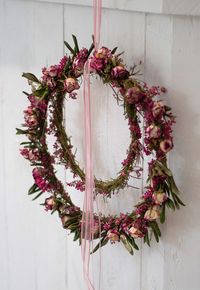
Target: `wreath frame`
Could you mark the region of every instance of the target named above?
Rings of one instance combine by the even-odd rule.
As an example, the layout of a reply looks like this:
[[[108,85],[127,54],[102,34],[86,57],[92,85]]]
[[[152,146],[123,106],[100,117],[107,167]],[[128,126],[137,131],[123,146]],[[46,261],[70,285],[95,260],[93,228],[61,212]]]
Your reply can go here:
[[[56,177],[55,160],[59,159],[64,166],[72,171],[75,177],[79,177],[80,181],[74,181],[67,186],[74,186],[78,190],[84,191],[85,174],[78,164],[72,151],[73,147],[64,127],[63,120],[63,103],[66,96],[76,99],[76,90],[80,88],[78,81],[82,76],[85,62],[90,58],[90,64],[94,74],[98,75],[103,82],[111,86],[118,103],[123,104],[125,117],[128,121],[131,138],[131,142],[127,153],[127,158],[123,161],[122,168],[115,179],[107,181],[94,179],[95,194],[102,194],[109,197],[113,194],[126,187],[131,174],[134,170],[134,163],[142,154],[142,150],[148,155],[155,153],[156,157],[149,162],[148,185],[139,202],[135,205],[135,209],[130,213],[106,216],[94,214],[94,239],[101,238],[93,251],[94,252],[109,242],[113,243],[121,241],[130,254],[139,249],[135,239],[140,238],[150,246],[152,232],[157,242],[162,235],[157,221],[165,223],[165,212],[167,207],[173,210],[178,209],[184,205],[179,196],[179,191],[175,183],[172,172],[167,165],[167,153],[173,148],[172,127],[175,120],[170,107],[167,106],[157,97],[166,90],[162,87],[150,87],[135,78],[135,66],[128,70],[123,61],[120,54],[116,54],[116,47],[112,50],[105,47],[93,52],[94,48],[93,42],[89,49],[84,48],[80,50],[75,36],[73,34],[74,49],[65,41],[66,46],[70,52],[69,56],[65,55],[58,64],[42,70],[43,74],[41,80],[31,73],[24,73],[23,77],[27,78],[32,90],[30,94],[25,92],[31,105],[24,111],[24,120],[23,129],[17,129],[17,134],[27,136],[29,140],[20,144],[24,147],[19,151],[34,167],[33,171],[34,185],[28,190],[28,195],[35,195],[33,201],[46,192],[51,194],[42,205],[53,213],[57,211],[62,222],[64,228],[74,234],[74,241],[79,240],[81,243],[81,225],[82,211],[72,201],[62,182]],[[49,153],[46,134],[52,134],[56,137],[55,150],[53,155]],[[144,145],[139,141],[142,137],[139,116],[142,111],[144,120]],[[136,170],[137,177],[141,173]]]

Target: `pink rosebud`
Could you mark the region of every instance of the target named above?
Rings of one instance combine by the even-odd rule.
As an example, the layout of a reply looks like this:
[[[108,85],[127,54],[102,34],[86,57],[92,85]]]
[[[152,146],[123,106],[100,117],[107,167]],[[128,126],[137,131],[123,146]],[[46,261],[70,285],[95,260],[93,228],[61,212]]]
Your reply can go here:
[[[47,69],[47,71],[48,75],[52,77],[56,77],[58,73],[58,69],[57,65],[53,65],[51,66]]]
[[[78,77],[82,75],[83,74],[84,66],[85,63],[88,57],[88,50],[86,48],[82,48],[84,49],[81,49],[75,58],[73,62],[73,70],[75,77]]]
[[[155,204],[160,205],[161,205],[165,200],[166,202],[167,196],[164,192],[160,191],[156,191],[158,192],[154,192],[152,196],[153,200],[154,200]]]
[[[152,113],[154,118],[161,117],[163,114],[165,110],[165,107],[162,101],[155,101],[153,106]]]
[[[132,226],[129,230],[130,235],[134,238],[140,238],[144,236],[144,234],[138,229],[133,226],[133,228]]]
[[[115,230],[109,230],[107,234],[108,239],[112,242],[110,243],[116,243],[114,242],[119,241],[119,233]]]
[[[116,79],[124,79],[128,77],[129,73],[124,67],[119,65],[120,66],[117,66],[113,68],[111,73],[113,78]]]
[[[46,81],[46,85],[50,88],[54,88],[56,84],[54,80],[50,77],[47,77]]]
[[[90,66],[93,71],[97,71],[98,72],[102,70],[103,70],[103,69],[105,65],[105,63],[103,59],[99,58],[98,58],[92,57],[94,58],[91,58]]]
[[[50,198],[46,198],[45,201],[45,209],[46,211],[50,210],[54,210],[53,209],[56,204],[54,200],[54,197],[48,197]]]
[[[100,48],[97,52],[94,53],[96,54],[94,54],[96,58],[107,58],[112,57],[111,50],[105,47]]]
[[[139,87],[135,86],[136,87],[129,88],[127,92],[125,97],[127,102],[130,104],[134,104],[139,102],[142,99],[143,95]]]
[[[39,158],[39,152],[38,148],[33,149],[23,148],[24,149],[20,149],[20,152],[22,156],[26,159],[30,160],[32,162],[37,161]]]
[[[153,206],[150,208],[145,212],[144,219],[151,221],[158,219],[160,215],[160,211],[158,206]]]
[[[64,215],[64,217],[63,215],[61,219],[63,227],[65,227],[66,223],[69,221],[70,217],[66,215]]]
[[[161,135],[161,130],[158,126],[151,124],[153,125],[150,125],[146,130],[147,135],[148,133],[149,138],[159,138]]]
[[[25,120],[26,124],[24,125],[27,125],[29,127],[34,127],[38,125],[38,123],[37,116],[35,115],[31,115],[29,116],[25,116]]]
[[[169,152],[173,147],[173,145],[172,140],[168,139],[169,140],[163,140],[160,144],[160,149],[165,153]]]
[[[32,106],[28,106],[26,110],[25,108],[24,112],[23,110],[24,114],[29,115],[33,115],[34,114],[34,110]]]
[[[67,78],[64,82],[64,88],[66,92],[70,93],[75,90],[79,89],[80,87],[76,79],[72,78]]]

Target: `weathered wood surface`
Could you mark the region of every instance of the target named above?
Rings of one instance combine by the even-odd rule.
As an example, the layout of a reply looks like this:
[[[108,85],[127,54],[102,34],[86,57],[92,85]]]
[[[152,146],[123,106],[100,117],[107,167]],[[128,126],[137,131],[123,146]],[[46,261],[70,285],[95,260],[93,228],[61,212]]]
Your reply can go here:
[[[63,39],[70,41],[71,33],[76,34],[82,46],[90,45],[92,30],[92,12],[91,7],[34,1],[6,1],[0,0],[0,134],[1,138],[0,147],[1,162],[0,167],[0,206],[0,274],[2,290],[77,290],[84,289],[80,251],[78,245],[64,232],[56,215],[52,217],[44,212],[37,202],[32,202],[26,194],[27,188],[32,184],[31,171],[28,165],[18,154],[18,145],[21,139],[15,136],[15,129],[22,121],[22,112],[27,102],[21,91],[27,88],[26,82],[21,77],[22,71],[31,71],[39,75],[41,66],[57,63],[63,53]],[[104,9],[103,14],[101,44],[111,47],[118,46],[120,51],[125,51],[124,58],[129,66],[142,60],[143,79],[152,84],[161,84],[169,88],[165,101],[172,106],[177,118],[175,129],[175,148],[170,157],[170,163],[187,206],[179,212],[168,214],[167,222],[162,228],[163,236],[160,244],[153,243],[151,249],[141,245],[141,250],[132,257],[127,254],[121,245],[109,246],[102,249],[102,290],[198,290],[200,282],[199,270],[200,266],[199,178],[200,169],[199,146],[200,141],[199,126],[200,118],[199,107],[200,103],[198,93],[200,69],[200,21],[199,17],[161,15],[108,9]],[[93,79],[92,86],[93,126],[95,166],[95,174],[101,178],[113,177],[119,168],[129,142],[127,124],[123,119],[122,110],[116,104],[111,92]],[[77,157],[83,165],[82,115],[83,117],[82,95],[77,102],[69,101],[66,107],[66,126],[72,136],[73,143],[78,149]],[[100,204],[101,210],[115,212],[130,210],[133,204],[137,201],[140,191],[135,192],[129,190],[118,197]],[[81,205],[81,194],[73,192],[73,199]],[[97,267],[98,253],[94,262]]]

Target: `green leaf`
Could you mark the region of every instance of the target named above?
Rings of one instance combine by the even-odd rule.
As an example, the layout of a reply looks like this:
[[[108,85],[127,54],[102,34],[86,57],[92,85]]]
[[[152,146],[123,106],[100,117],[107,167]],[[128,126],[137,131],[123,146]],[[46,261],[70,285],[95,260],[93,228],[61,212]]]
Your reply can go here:
[[[64,42],[65,45],[72,54],[75,55],[75,52],[69,44],[65,41]]]
[[[127,250],[132,256],[133,254],[133,249],[131,244],[128,240],[125,235],[120,235],[120,239]]]
[[[108,240],[106,236],[104,237],[103,237],[93,250],[90,254],[92,254],[96,252],[99,248],[105,246],[108,242]]]
[[[35,196],[32,200],[34,201],[35,200],[43,194],[44,192],[41,191],[40,193]]]
[[[30,73],[24,73],[23,72],[22,77],[24,77],[33,82],[40,83],[40,82],[36,76],[34,74]]]
[[[44,99],[49,93],[49,89],[46,87],[40,87],[40,88],[36,90],[33,92],[35,96],[40,97],[40,100]]]
[[[115,53],[118,48],[119,47],[115,47],[111,52],[112,54],[116,54]]]
[[[144,237],[144,243],[148,243],[147,244],[150,248],[150,242],[149,235],[148,231],[147,231]]]
[[[162,171],[168,176],[172,176],[172,173],[170,169],[161,162],[158,161],[156,162]]]
[[[163,203],[162,208],[160,215],[160,222],[163,224],[165,221],[165,203],[164,205]]]
[[[74,236],[73,241],[74,241],[78,240],[80,235],[79,236],[79,231],[76,231]]]
[[[94,48],[94,43],[92,43],[88,51],[87,57],[89,57],[91,53]]]
[[[159,228],[157,222],[153,221],[154,222],[150,222],[150,226],[152,229],[154,235],[157,242],[159,242],[159,238],[161,235],[160,229]]]
[[[28,133],[27,130],[23,130],[18,128],[16,128],[16,135],[27,134]]]
[[[30,94],[24,91],[23,90],[23,94],[24,94],[29,97],[30,95]]]
[[[176,195],[174,195],[174,197],[180,205],[185,206],[185,205],[180,198]]]
[[[171,178],[168,178],[168,182],[170,187],[171,192],[176,193],[174,194],[179,194],[179,189],[178,189],[174,180],[172,176]]]
[[[79,52],[79,48],[77,39],[75,35],[72,35],[72,36],[75,46],[74,50],[76,54],[77,53]]]
[[[175,206],[173,202],[169,197],[166,202],[166,205],[173,210],[175,210]]]
[[[28,195],[30,195],[36,192],[37,190],[38,192],[38,188],[40,190],[36,184],[34,183],[30,188],[28,191]]]

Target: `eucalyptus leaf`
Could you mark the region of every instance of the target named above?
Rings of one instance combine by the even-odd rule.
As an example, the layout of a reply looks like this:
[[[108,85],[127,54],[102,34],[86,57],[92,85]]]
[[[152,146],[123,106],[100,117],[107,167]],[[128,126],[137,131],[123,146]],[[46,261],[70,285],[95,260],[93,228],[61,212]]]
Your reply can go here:
[[[108,241],[107,237],[103,237],[93,250],[90,254],[92,254],[96,252],[100,247],[102,247],[108,243]]]
[[[118,48],[119,47],[115,47],[111,52],[112,54],[116,54],[115,53]]]
[[[127,250],[132,256],[133,254],[133,249],[131,244],[127,239],[125,235],[120,235],[120,239]]]
[[[72,37],[74,42],[75,48],[74,49],[75,53],[78,53],[79,52],[79,48],[77,39],[75,35],[72,35]]]
[[[40,82],[36,76],[34,74],[30,73],[24,73],[23,72],[22,77],[24,77],[33,82],[40,83]]]
[[[32,199],[33,201],[40,197],[43,193],[42,191],[40,192],[38,193],[40,194],[38,194]]]
[[[75,52],[69,44],[65,41],[64,42],[65,45],[72,54],[75,55]]]
[[[160,215],[160,222],[163,224],[165,221],[165,203],[164,205],[163,203],[162,208]]]

